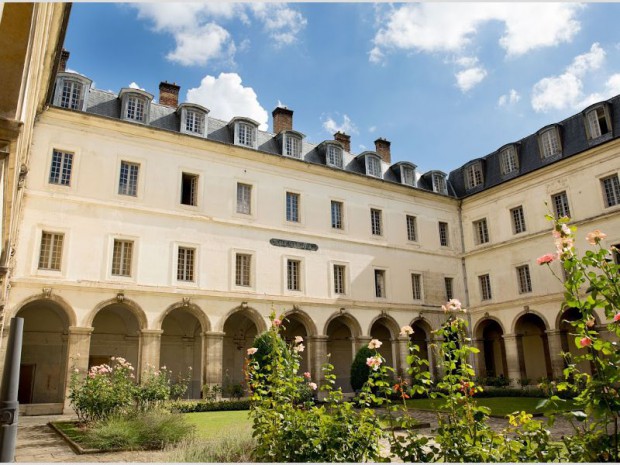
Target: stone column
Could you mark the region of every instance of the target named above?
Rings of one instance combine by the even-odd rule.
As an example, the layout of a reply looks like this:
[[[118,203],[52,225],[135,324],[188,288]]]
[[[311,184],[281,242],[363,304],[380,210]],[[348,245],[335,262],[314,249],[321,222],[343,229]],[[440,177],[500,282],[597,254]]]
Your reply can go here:
[[[363,335],[356,338],[355,339],[355,344],[353,350],[353,360],[354,358],[357,353],[362,347],[367,346],[372,339],[372,337],[368,335]]]
[[[408,349],[409,337],[407,336],[400,336],[395,340],[398,350],[398,357],[399,355],[398,365],[395,360],[395,369],[402,372],[402,379],[408,383],[410,383],[411,379],[409,372],[410,364],[406,361],[409,354],[409,347]]]
[[[79,370],[81,376],[85,376],[88,370],[89,358],[91,335],[94,329],[93,327],[76,327],[72,326],[68,328],[67,355],[67,374],[65,386],[65,402],[63,413],[71,413],[70,401],[68,397],[70,392],[71,377],[75,370]]]
[[[519,387],[519,380],[525,377],[524,363],[521,359],[521,355],[522,351],[520,349],[522,336],[518,334],[505,334],[501,336],[504,338],[504,343],[507,367],[508,371],[507,376],[510,380],[510,385],[513,387]]]
[[[225,332],[210,331],[204,332],[204,347],[203,364],[205,372],[205,383],[211,387],[215,385],[222,386],[223,349]]]
[[[319,387],[325,383],[322,367],[323,364],[327,362],[327,347],[328,335],[316,335],[308,338],[312,341],[312,345],[314,349],[314,353],[312,358],[313,362],[313,366],[310,367],[311,378]],[[319,394],[319,398],[321,398],[321,394]]]
[[[479,378],[483,378],[487,377],[485,357],[484,339],[476,339],[472,341],[474,347],[478,349],[479,353],[475,354],[475,362],[474,366],[476,374]]]
[[[150,365],[156,371],[160,366],[161,337],[163,330],[142,329],[140,333],[140,375],[142,378],[148,371]]]
[[[440,380],[444,375],[444,366],[440,357],[439,349],[443,341],[443,337],[433,337],[427,341],[427,348],[429,363],[429,369],[431,377],[434,381]]]
[[[562,355],[563,350],[562,347],[561,331],[557,330],[546,330],[548,344],[552,375],[553,379],[563,378],[563,372],[565,365],[564,357]]]

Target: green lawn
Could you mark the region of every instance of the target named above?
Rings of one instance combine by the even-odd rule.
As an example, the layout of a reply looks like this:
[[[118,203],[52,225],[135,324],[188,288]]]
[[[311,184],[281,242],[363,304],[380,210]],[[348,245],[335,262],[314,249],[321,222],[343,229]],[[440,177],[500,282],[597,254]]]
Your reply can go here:
[[[529,413],[544,413],[544,411],[536,408],[537,404],[544,398],[516,397],[496,397],[492,398],[480,398],[476,399],[478,405],[485,406],[491,409],[491,416],[503,417],[516,411],[525,411]],[[440,406],[444,403],[443,399],[410,399],[406,401],[409,408],[424,410],[438,410]],[[565,404],[567,411],[574,405],[569,399]]]
[[[250,431],[251,427],[250,421],[248,417],[249,412],[247,411],[224,411],[208,412],[190,413],[184,414],[191,424],[196,425],[196,433],[198,437],[207,438],[216,436],[229,435],[232,433]]]

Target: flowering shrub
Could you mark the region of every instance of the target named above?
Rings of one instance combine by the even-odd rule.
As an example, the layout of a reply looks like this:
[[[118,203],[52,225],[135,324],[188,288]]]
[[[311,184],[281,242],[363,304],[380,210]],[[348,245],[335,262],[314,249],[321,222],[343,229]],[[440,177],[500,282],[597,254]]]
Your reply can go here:
[[[80,421],[86,421],[103,420],[116,413],[125,413],[133,406],[134,400],[135,378],[133,366],[122,357],[112,357],[110,365],[106,364],[91,367],[85,379],[80,376],[79,370],[75,369],[71,378],[69,399]]]
[[[162,403],[171,399],[177,399],[183,396],[187,390],[191,376],[191,366],[186,377],[180,377],[175,381],[172,376],[172,372],[164,366],[157,370],[152,366],[148,366],[147,371],[142,377],[140,384],[135,387],[134,395],[138,409],[144,411],[161,405]]]
[[[598,229],[586,234],[586,241],[595,248],[586,251],[580,259],[574,247],[576,227],[568,225],[569,218],[554,219],[550,214],[546,217],[553,222],[553,235],[556,247],[556,254],[545,254],[552,259],[538,260],[540,264],[550,265],[553,260],[560,260],[566,276],[565,281],[557,277],[564,285],[565,307],[577,309],[580,316],[577,320],[568,322],[573,326],[575,346],[586,349],[584,354],[566,358],[565,379],[556,386],[557,392],[576,391],[575,403],[581,410],[565,414],[575,429],[575,435],[568,435],[563,438],[570,461],[620,461],[620,453],[618,429],[620,412],[620,350],[617,342],[602,337],[595,326],[596,309],[602,309],[608,322],[607,329],[610,334],[620,339],[620,266],[615,264],[613,258],[614,248],[608,249],[601,245],[607,235]],[[592,366],[592,374],[580,371],[578,363],[586,360]],[[549,398],[548,405],[562,402],[556,394]]]

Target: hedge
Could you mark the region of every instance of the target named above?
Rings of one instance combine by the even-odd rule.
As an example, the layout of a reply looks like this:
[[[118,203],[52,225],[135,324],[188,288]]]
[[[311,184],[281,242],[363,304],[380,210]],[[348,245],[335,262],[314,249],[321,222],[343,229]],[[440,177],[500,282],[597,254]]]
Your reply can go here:
[[[244,400],[223,400],[215,402],[195,401],[174,401],[170,403],[171,410],[183,413],[205,412],[216,411],[224,411],[249,410],[250,406],[250,402],[249,398]]]

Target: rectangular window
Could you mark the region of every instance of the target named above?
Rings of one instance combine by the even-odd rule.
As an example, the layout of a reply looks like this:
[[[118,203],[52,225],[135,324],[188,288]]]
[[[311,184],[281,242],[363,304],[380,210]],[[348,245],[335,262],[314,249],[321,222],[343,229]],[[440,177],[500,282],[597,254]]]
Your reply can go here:
[[[601,181],[603,189],[605,201],[605,206],[608,207],[614,206],[620,204],[620,184],[619,179],[617,174],[602,179]]]
[[[601,106],[588,112],[586,116],[589,132],[590,139],[594,139],[599,137],[610,132],[608,121],[606,115],[605,107]]]
[[[373,235],[382,236],[382,211],[378,209],[372,209],[372,207],[370,211],[371,215],[371,230]]]
[[[138,177],[139,169],[139,164],[122,161],[121,166],[119,180],[119,188],[118,192],[120,195],[137,196]]]
[[[204,131],[204,127],[205,115],[200,112],[190,110],[186,110],[185,128],[186,132],[203,135]]]
[[[564,191],[551,196],[556,218],[566,217],[570,217],[570,211],[566,191]]]
[[[380,161],[377,157],[371,156],[366,156],[366,160],[367,174],[374,177],[381,177],[381,165]]]
[[[374,270],[375,284],[375,296],[378,298],[385,298],[386,296],[385,270]]]
[[[296,193],[286,192],[286,220],[290,222],[299,222],[299,205],[300,195]]]
[[[432,176],[433,190],[435,192],[443,194],[447,194],[447,184],[444,175],[438,173],[434,173]]]
[[[481,293],[481,299],[484,300],[490,300],[492,297],[491,289],[490,278],[488,274],[483,275],[479,276],[479,280]]]
[[[445,277],[444,280],[445,288],[446,300],[450,300],[453,299],[453,278],[449,277]]]
[[[344,265],[334,265],[333,268],[334,278],[333,276],[334,282],[334,294],[346,294],[345,280],[346,276],[346,270]]]
[[[327,145],[327,162],[328,166],[336,167],[342,169],[343,167],[343,160],[342,149],[333,145]]]
[[[412,287],[412,291],[413,299],[416,300],[421,300],[422,298],[421,276],[420,274],[411,274]]]
[[[297,158],[301,158],[301,141],[299,138],[289,135],[285,135],[285,155],[290,157]]]
[[[506,175],[518,171],[519,166],[516,149],[513,145],[504,149],[500,153],[500,167],[502,175]]]
[[[477,162],[466,167],[464,171],[465,171],[465,179],[466,189],[472,189],[483,183],[482,167],[480,162]]]
[[[514,234],[518,234],[526,231],[526,227],[525,222],[523,208],[521,205],[510,210],[512,220],[513,232]]]
[[[49,180],[49,184],[56,184],[65,186],[69,186],[71,181],[71,176],[73,161],[73,153],[64,152],[54,149],[53,152]]]
[[[42,233],[38,268],[44,270],[55,270],[57,271],[61,269],[62,247],[63,249],[64,234],[60,233],[44,232]]]
[[[126,115],[126,119],[142,122],[145,120],[145,103],[144,99],[136,97],[130,96],[127,99]]]
[[[113,248],[112,269],[111,274],[115,276],[120,276],[131,277],[131,270],[133,246],[133,241],[115,239],[114,242]]]
[[[473,222],[475,242],[478,245],[490,242],[489,241],[489,236],[486,218]]]
[[[558,129],[554,127],[545,131],[540,134],[539,139],[539,143],[543,159],[548,158],[561,153],[560,139],[559,138]]]
[[[447,247],[449,245],[448,224],[445,222],[438,222],[439,232],[440,245],[443,246]]]
[[[247,184],[237,183],[237,213],[247,214],[251,214],[251,198],[252,186]]]
[[[235,267],[235,284],[238,286],[251,287],[251,260],[252,256],[248,254],[241,254],[236,254]]]
[[[414,170],[410,167],[405,166],[401,166],[401,175],[402,183],[406,185],[413,186],[414,186],[415,182]]]
[[[532,291],[532,286],[530,276],[529,267],[528,265],[524,265],[516,268],[517,272],[518,280],[519,293],[528,293]]]
[[[177,280],[181,281],[194,282],[195,256],[195,249],[186,247],[179,247],[178,250],[177,276]]]
[[[82,83],[70,80],[63,80],[63,87],[61,96],[60,105],[63,108],[67,108],[75,110],[82,110],[82,101],[81,96],[83,87]]]
[[[301,291],[300,281],[301,263],[299,260],[293,260],[289,259],[287,262],[287,289],[291,291]]]
[[[417,221],[415,216],[407,215],[406,217],[407,233],[407,237],[409,241],[417,241]]]
[[[255,128],[251,125],[239,122],[237,125],[237,140],[239,145],[250,147],[254,147]]]
[[[196,206],[197,202],[198,179],[199,179],[198,175],[187,173],[182,173],[181,198],[181,204],[185,205]]]
[[[331,201],[331,227],[334,229],[343,229],[343,203],[338,201]]]

